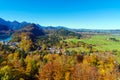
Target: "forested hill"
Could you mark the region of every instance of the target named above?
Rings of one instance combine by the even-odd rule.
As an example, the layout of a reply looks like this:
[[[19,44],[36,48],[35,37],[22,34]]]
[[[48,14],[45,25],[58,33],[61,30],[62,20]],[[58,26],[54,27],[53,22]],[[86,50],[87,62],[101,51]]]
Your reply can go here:
[[[11,30],[13,29],[11,29],[7,26],[0,24],[0,38],[2,39],[6,38],[11,35],[13,31]]]
[[[21,37],[24,37],[22,36],[20,35],[24,35],[25,37],[25,35],[33,40],[34,39],[39,36],[44,36],[45,34],[42,28],[41,28],[34,24],[28,24],[28,25],[18,30],[15,30],[13,34],[12,35],[13,39],[11,40],[16,41],[20,41]]]
[[[43,29],[34,24],[28,24],[28,25],[21,29],[16,32],[29,32],[35,35],[35,36],[39,36],[44,35]]]
[[[0,24],[0,31],[5,31],[9,30],[9,27],[4,25]]]
[[[60,29],[56,28],[48,28],[50,29],[46,28],[48,29],[40,27],[39,27],[35,24],[29,24],[23,28],[20,29],[15,31],[14,32],[12,36],[13,36],[13,41],[20,41],[20,37],[22,36],[19,36],[23,34],[30,37],[31,38],[33,39],[31,40],[36,40],[37,37],[42,36],[46,37],[47,35],[47,39],[48,38],[52,36],[55,36],[53,37],[58,36],[55,38],[59,38],[58,37],[62,39],[74,37],[78,38],[82,37],[80,36],[82,35],[75,32],[70,31],[63,28],[58,28]]]

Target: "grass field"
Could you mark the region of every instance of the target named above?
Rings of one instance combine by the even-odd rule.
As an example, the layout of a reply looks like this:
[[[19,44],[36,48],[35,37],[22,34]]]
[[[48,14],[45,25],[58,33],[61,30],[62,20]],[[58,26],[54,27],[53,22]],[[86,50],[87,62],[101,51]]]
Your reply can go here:
[[[81,40],[74,38],[72,39],[68,39],[64,41],[71,42],[77,43],[77,42]]]
[[[102,35],[97,35],[95,36],[90,37],[92,38],[86,39],[81,39],[80,41],[84,42],[88,44],[92,44],[97,46],[95,48],[99,50],[108,51],[116,50],[120,51],[120,40],[119,42],[120,38],[119,36]],[[110,38],[114,38],[115,39],[119,41],[117,41],[111,40]]]
[[[95,45],[94,49],[95,48],[98,50],[105,51],[109,51],[116,50],[120,51],[120,36],[106,35],[96,35],[94,36],[90,37],[92,38],[77,39],[69,39],[65,41],[69,41],[67,42],[71,41],[75,43],[77,43],[79,41],[89,44]],[[111,40],[111,38],[114,38],[115,40]],[[118,41],[115,41],[116,39]],[[83,49],[82,48],[82,50],[83,50]]]

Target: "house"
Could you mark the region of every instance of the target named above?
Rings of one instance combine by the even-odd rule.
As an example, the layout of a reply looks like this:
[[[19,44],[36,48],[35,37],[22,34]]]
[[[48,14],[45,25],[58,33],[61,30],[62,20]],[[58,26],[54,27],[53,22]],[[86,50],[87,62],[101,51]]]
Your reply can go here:
[[[17,48],[17,47],[19,43],[17,42],[10,42],[6,45],[8,45],[13,48]]]

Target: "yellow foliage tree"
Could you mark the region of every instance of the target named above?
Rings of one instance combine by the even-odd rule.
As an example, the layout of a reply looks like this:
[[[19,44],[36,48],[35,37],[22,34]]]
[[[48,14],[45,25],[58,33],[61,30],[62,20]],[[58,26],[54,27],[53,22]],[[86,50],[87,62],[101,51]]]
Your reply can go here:
[[[33,47],[33,43],[31,39],[30,40],[30,36],[26,33],[22,33],[21,36],[21,41],[19,45],[20,49],[21,48],[25,51],[30,51],[30,48]]]

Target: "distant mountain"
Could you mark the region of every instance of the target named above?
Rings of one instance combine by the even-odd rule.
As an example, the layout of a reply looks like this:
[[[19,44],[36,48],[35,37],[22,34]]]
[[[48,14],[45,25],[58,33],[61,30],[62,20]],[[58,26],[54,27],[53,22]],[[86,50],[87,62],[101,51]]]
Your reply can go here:
[[[92,32],[93,34],[95,31],[96,33],[120,33],[120,30],[119,29],[116,29],[116,30],[103,30],[102,29],[100,30],[100,29],[71,29],[71,28],[68,28],[63,26],[57,26],[57,27],[54,27],[54,26],[41,26],[42,25],[36,24],[36,26],[37,26],[44,29],[43,30],[48,31],[49,30],[50,32],[58,29],[64,28],[65,29],[70,31],[73,31],[73,32]],[[29,24],[32,24],[28,22],[23,21],[23,22],[18,22],[18,21],[7,21],[1,18],[0,18],[0,23],[1,25],[5,25],[8,26],[10,29],[12,29],[12,30],[18,30],[23,28],[26,27]],[[50,31],[50,30],[52,30]],[[49,33],[49,32],[48,33]]]
[[[46,26],[48,27],[42,27],[44,31],[46,34],[50,34],[57,30],[63,29],[71,31],[71,29],[66,27],[60,26],[55,27],[51,26]]]
[[[31,34],[35,36],[48,35],[65,36],[63,37],[68,36],[82,36],[71,29],[67,28],[68,27],[59,26],[55,27],[51,26],[46,26],[48,27],[41,26],[38,24],[34,24],[27,22],[21,22],[21,23],[17,21],[7,21],[1,18],[0,17],[0,22],[1,26],[3,25],[6,27],[1,27],[0,29],[1,32],[3,29],[7,29],[4,31],[4,33],[0,33],[3,34],[5,33],[6,34],[4,35],[1,36],[6,37],[7,37],[6,33],[9,33],[9,35],[10,36],[13,32],[13,35],[17,35],[18,36],[22,33],[27,33]],[[12,30],[12,33],[11,32]]]
[[[10,22],[12,21],[7,21],[1,18],[0,19],[0,24],[5,25],[14,30],[16,30],[20,29],[29,24],[30,23],[25,22],[21,22],[21,23],[16,21]]]
[[[7,21],[1,18],[0,19],[0,26],[8,26],[6,27],[0,27],[0,32],[1,34],[5,34],[4,37],[6,37],[5,35],[7,34],[5,33],[12,34],[14,30],[15,33],[18,31],[24,32],[22,31],[30,32],[36,35],[37,36],[41,34],[47,34],[45,35],[53,34],[57,34],[63,36],[63,35],[66,36],[64,35],[69,36],[71,35],[74,36],[72,35],[77,36],[81,36],[77,34],[81,34],[81,32],[85,32],[86,33],[87,31],[88,35],[90,33],[94,33],[92,34],[97,33],[101,33],[116,34],[120,34],[120,30],[115,29],[117,30],[101,30],[97,29],[99,30],[95,29],[73,29],[62,26],[52,27],[54,26],[42,26],[38,24],[34,24],[34,25],[31,23],[27,22],[23,21],[25,22],[11,21]],[[2,30],[6,29],[5,30],[5,31]],[[40,31],[41,28],[42,31]],[[38,29],[39,27],[40,29]]]

